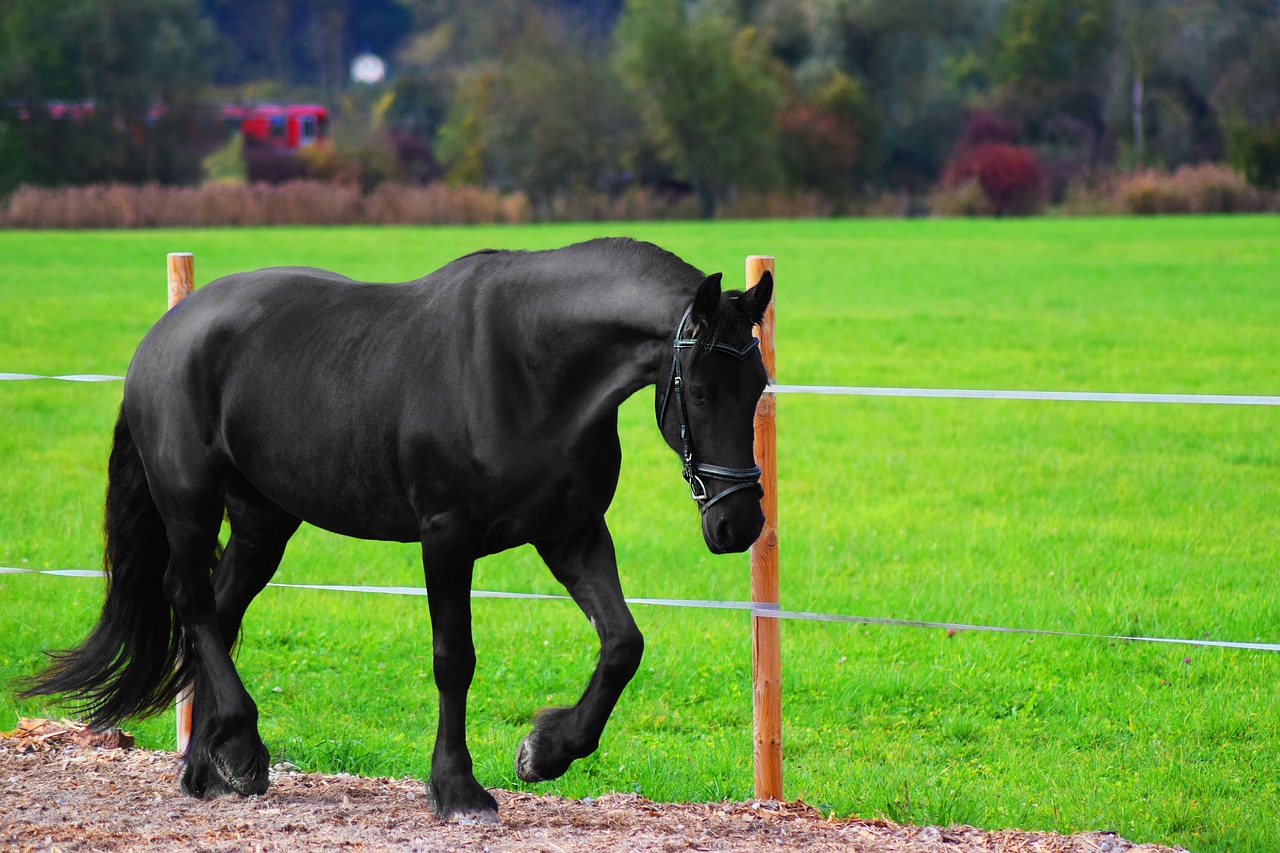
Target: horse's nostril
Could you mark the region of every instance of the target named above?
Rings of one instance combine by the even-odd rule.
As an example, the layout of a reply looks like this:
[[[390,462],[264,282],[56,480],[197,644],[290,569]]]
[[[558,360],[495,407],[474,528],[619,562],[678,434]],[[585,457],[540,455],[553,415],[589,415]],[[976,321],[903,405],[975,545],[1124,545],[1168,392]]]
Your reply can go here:
[[[719,543],[726,545],[734,541],[732,537],[734,530],[732,521],[727,518],[722,518],[716,525],[716,538]]]

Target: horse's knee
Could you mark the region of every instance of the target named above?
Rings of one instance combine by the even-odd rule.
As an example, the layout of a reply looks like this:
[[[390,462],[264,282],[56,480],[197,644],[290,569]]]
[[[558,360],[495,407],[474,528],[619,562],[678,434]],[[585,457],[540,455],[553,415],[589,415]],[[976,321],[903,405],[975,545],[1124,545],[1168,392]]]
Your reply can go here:
[[[441,692],[456,691],[465,691],[469,688],[474,676],[477,660],[474,647],[452,648],[440,648],[438,645],[433,654],[433,672],[436,685]]]

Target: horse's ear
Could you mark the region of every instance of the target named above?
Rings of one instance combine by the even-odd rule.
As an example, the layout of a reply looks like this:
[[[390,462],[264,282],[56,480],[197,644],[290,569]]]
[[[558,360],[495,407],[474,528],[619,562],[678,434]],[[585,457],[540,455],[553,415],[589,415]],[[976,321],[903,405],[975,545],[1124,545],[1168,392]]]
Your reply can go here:
[[[691,318],[697,327],[703,328],[711,321],[719,307],[721,291],[721,282],[722,274],[717,272],[706,277],[700,285],[694,299],[692,309]]]
[[[755,286],[748,289],[738,301],[738,306],[751,321],[753,325],[760,325],[763,319],[773,293],[773,280],[772,273],[766,269]]]

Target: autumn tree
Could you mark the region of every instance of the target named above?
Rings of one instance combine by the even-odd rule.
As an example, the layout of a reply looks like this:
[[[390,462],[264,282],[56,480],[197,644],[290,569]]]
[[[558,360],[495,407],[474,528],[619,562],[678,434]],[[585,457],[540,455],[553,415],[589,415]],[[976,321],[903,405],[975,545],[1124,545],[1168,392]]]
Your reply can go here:
[[[863,153],[864,141],[878,131],[874,116],[874,109],[861,85],[839,70],[835,70],[812,92],[796,92],[791,104],[778,113],[775,119],[782,168],[791,187],[819,192],[839,211],[843,211],[859,190],[867,174]]]

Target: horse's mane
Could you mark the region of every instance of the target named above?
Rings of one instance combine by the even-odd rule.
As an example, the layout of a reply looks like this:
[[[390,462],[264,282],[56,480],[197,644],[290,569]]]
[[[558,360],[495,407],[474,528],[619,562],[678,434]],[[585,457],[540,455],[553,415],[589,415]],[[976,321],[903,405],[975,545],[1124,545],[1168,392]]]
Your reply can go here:
[[[563,272],[582,282],[580,274],[586,270],[600,280],[645,282],[654,289],[649,296],[641,296],[639,291],[627,288],[617,293],[621,300],[609,310],[620,311],[644,310],[647,314],[655,304],[668,303],[676,318],[693,297],[698,286],[705,278],[703,272],[673,253],[653,244],[627,237],[602,237],[551,250],[500,249],[483,249],[464,256],[453,263],[502,263],[507,260],[520,264],[529,263],[541,270],[541,275],[560,281]],[[747,318],[738,310],[717,311],[712,329],[689,329],[700,339],[732,338]],[[728,292],[730,306],[734,306],[738,291]]]
[[[673,253],[654,244],[625,237],[600,238],[569,246],[570,250],[581,249],[585,251],[609,251],[618,253],[643,263],[648,267],[661,267],[665,278],[675,279],[679,277],[690,279],[696,276],[699,281],[703,276],[702,272]]]
[[[575,254],[590,256],[600,256],[602,261],[611,266],[636,264],[657,272],[659,278],[673,280],[692,280],[694,276],[701,278],[702,272],[676,255],[654,244],[627,237],[603,237],[580,242],[560,249],[546,250],[502,249],[486,248],[472,252],[457,259],[459,261],[482,256],[527,256],[553,251],[560,257]]]
[[[619,238],[601,238],[574,245],[569,249],[606,249],[612,251],[626,252],[650,266],[663,265],[666,279],[677,280],[681,275],[687,280],[699,281],[705,276],[702,272],[674,254],[654,244],[623,237]],[[746,292],[739,290],[726,290],[723,294],[730,309],[717,311],[710,329],[697,329],[696,336],[699,340],[712,341],[730,338],[745,324],[750,330],[751,321],[744,311],[738,307],[738,300]]]

